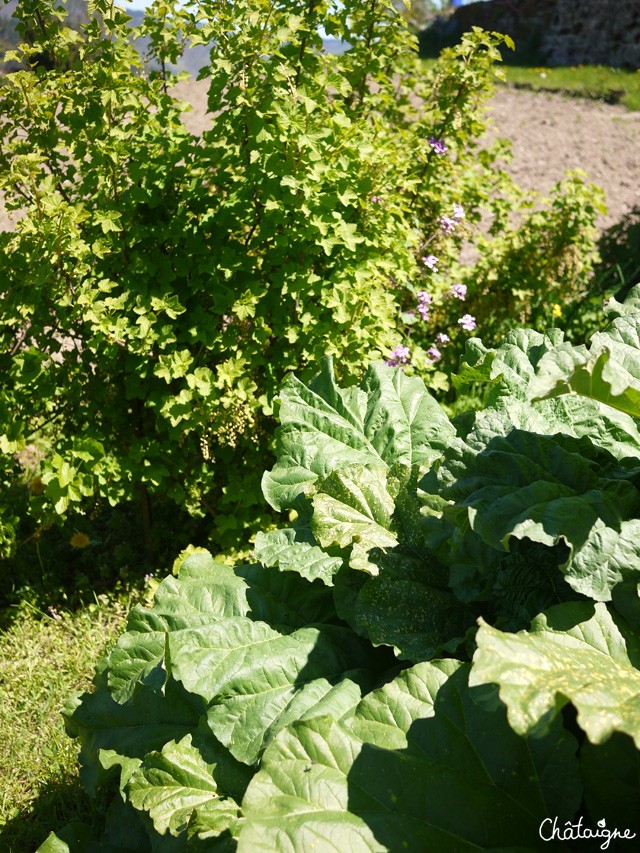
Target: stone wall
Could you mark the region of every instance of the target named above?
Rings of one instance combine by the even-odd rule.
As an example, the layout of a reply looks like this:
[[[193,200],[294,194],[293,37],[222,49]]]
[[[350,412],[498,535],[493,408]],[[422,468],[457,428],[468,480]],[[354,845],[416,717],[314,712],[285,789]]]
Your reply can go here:
[[[628,67],[636,69],[640,67],[640,2],[636,0],[557,0],[549,28],[543,37],[542,50],[551,65],[603,64],[615,67]]]
[[[640,68],[640,0],[489,0],[489,2],[475,2],[456,9],[452,14],[439,17],[421,37],[422,44],[427,46],[427,51],[452,44],[458,41],[462,33],[476,26],[510,35],[516,43],[516,51],[524,61],[537,60],[540,64],[555,65],[601,64],[616,67]]]

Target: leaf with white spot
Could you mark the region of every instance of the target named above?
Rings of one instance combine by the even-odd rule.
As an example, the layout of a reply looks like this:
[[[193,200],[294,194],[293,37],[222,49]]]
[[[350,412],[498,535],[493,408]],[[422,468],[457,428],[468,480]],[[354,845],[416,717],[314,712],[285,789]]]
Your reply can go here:
[[[534,620],[530,630],[512,634],[504,633],[483,623],[479,630],[470,681],[471,685],[494,683],[499,685],[501,698],[508,708],[509,721],[514,730],[521,734],[546,732],[561,708],[570,701],[576,708],[578,722],[593,744],[603,743],[614,731],[626,733],[640,746],[640,638],[621,617],[613,614],[604,603],[575,602],[558,605]]]

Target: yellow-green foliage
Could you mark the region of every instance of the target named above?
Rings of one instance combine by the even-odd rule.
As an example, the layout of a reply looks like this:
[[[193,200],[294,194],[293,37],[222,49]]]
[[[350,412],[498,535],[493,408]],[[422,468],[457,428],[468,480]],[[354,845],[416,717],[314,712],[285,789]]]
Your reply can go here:
[[[13,55],[25,65],[0,91],[0,183],[9,207],[26,211],[14,235],[4,236],[0,267],[5,297],[0,305],[0,417],[5,483],[14,480],[13,453],[44,429],[52,449],[41,465],[42,494],[29,493],[29,511],[39,519],[71,513],[97,494],[112,503],[155,494],[214,520],[216,544],[228,547],[261,524],[259,478],[268,453],[274,397],[288,370],[310,378],[322,354],[333,354],[341,378],[348,379],[407,340],[409,311],[427,285],[446,294],[465,231],[443,237],[438,222],[461,202],[472,225],[486,206],[498,214],[519,198],[504,173],[495,170],[495,153],[479,151],[478,141],[485,128],[480,107],[490,90],[502,36],[474,31],[424,78],[406,22],[388,0],[295,2],[202,0],[187,7],[156,0],[141,28],[160,72],[148,78],[132,45],[127,15],[108,0],[94,0],[92,18],[80,33],[63,26],[54,0],[23,0],[18,14],[33,37]],[[199,140],[180,123],[183,106],[168,93],[170,63],[179,56],[185,39],[215,45],[208,68],[211,126]],[[428,371],[431,328],[412,330],[411,356],[413,367]],[[341,57],[324,54],[318,28],[352,46]],[[11,547],[19,512],[2,507],[5,551]],[[437,246],[442,262],[437,281],[421,261],[427,245]],[[444,386],[444,374],[431,373],[430,384]]]

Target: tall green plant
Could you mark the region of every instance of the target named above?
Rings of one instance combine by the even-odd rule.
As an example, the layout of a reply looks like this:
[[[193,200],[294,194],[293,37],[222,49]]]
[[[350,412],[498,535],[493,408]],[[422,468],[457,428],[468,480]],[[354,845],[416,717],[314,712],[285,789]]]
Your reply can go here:
[[[608,304],[610,323],[587,350],[567,343],[559,331],[512,330],[495,350],[472,341],[465,375],[490,386],[490,402],[484,410],[450,421],[419,379],[379,364],[371,365],[359,385],[340,386],[329,359],[311,383],[289,376],[282,389],[276,465],[263,476],[264,495],[274,508],[289,514],[288,526],[258,536],[254,564],[233,568],[215,563],[207,552],[192,553],[159,585],[152,610],[133,609],[126,632],[97,673],[94,691],[67,703],[67,731],[81,741],[82,779],[90,792],[110,778],[117,792],[100,844],[106,850],[128,841],[135,850],[286,850],[438,851],[507,850],[576,849],[575,840],[635,838],[640,829],[637,807],[640,680],[640,492],[638,476],[640,455],[640,291],[637,287],[624,304]]]
[[[501,37],[476,31],[445,56],[430,77],[418,74],[414,41],[401,17],[387,0],[332,2],[328,0],[204,0],[187,6],[156,0],[138,34],[146,36],[158,71],[147,76],[132,45],[128,16],[109,0],[95,0],[82,35],[65,27],[55,0],[24,0],[17,13],[33,37],[11,56],[25,66],[2,86],[0,180],[9,207],[25,211],[0,260],[5,292],[0,307],[0,359],[5,442],[27,442],[44,434],[50,447],[41,471],[42,494],[31,493],[31,512],[41,520],[80,509],[94,495],[111,502],[139,499],[150,540],[154,493],[213,520],[217,545],[233,545],[246,525],[257,524],[258,473],[267,454],[273,401],[283,375],[294,368],[304,379],[323,352],[334,356],[341,378],[355,377],[368,362],[406,345],[401,313],[425,284],[425,247],[454,205],[464,204],[468,222],[478,221],[481,207],[508,190],[506,175],[493,172],[493,154],[479,154],[477,139],[485,128],[478,109],[489,91]],[[210,127],[196,139],[181,124],[182,104],[171,95],[169,70],[187,40],[214,45],[208,67]],[[341,57],[323,54],[320,29],[351,46]],[[434,361],[415,340],[412,363],[425,369]],[[461,230],[450,237],[452,253],[464,238]]]

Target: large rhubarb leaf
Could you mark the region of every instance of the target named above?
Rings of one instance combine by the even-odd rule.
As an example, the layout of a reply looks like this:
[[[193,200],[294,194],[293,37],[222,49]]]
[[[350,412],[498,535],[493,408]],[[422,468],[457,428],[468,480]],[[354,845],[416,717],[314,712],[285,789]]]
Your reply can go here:
[[[581,790],[573,738],[556,722],[547,736],[531,741],[513,734],[502,711],[489,711],[476,704],[467,685],[468,666],[449,660],[417,665],[363,699],[354,712],[341,720],[326,717],[295,724],[279,734],[264,754],[262,766],[250,784],[242,804],[246,820],[239,837],[238,853],[261,851],[304,853],[311,849],[351,851],[436,850],[448,853],[486,849],[537,849],[539,823],[551,813],[568,819],[580,802]]]
[[[603,743],[615,730],[628,734],[640,745],[640,637],[619,616],[612,614],[604,603],[573,602],[559,605],[534,620],[529,631],[507,634],[482,623],[476,638],[478,648],[474,658],[470,681],[472,685],[495,683],[499,685],[501,698],[507,707],[510,725],[520,734],[547,732],[559,710],[569,701],[577,708],[578,723],[593,743]]]
[[[373,676],[365,669],[374,665],[375,660],[367,644],[346,629],[335,626],[302,629],[283,635],[265,623],[241,617],[218,620],[215,624],[169,635],[168,641],[172,675],[190,692],[202,696],[208,704],[208,722],[215,735],[238,760],[251,764],[256,761],[269,738],[292,718],[296,719],[322,701],[325,707],[327,696],[333,692],[341,702],[340,692],[333,688],[347,678],[344,688],[351,695],[359,682],[368,690]]]
[[[421,380],[380,364],[371,365],[359,389],[339,389],[335,382],[331,360],[326,360],[321,375],[307,387],[294,377],[287,378],[280,395],[280,426],[276,435],[277,465],[263,477],[263,492],[273,508],[283,510],[293,505],[297,496],[308,492],[316,482],[349,465],[358,465],[382,471],[395,464],[427,466],[442,453],[455,432],[444,412],[427,392]]]
[[[141,759],[150,751],[161,748],[168,741],[181,739],[195,729],[206,707],[201,697],[190,694],[180,685],[169,679],[164,691],[160,693],[140,683],[126,704],[118,704],[112,697],[108,688],[106,674],[103,669],[94,680],[96,691],[68,701],[63,712],[68,735],[81,739],[81,778],[86,788],[92,793],[105,774],[99,759],[100,750],[112,750],[122,756]]]
[[[479,418],[464,442],[454,442],[440,467],[422,482],[425,489],[450,501],[443,516],[453,527],[443,558],[453,566],[453,586],[463,600],[469,598],[468,590],[482,590],[497,571],[498,563],[490,554],[482,560],[464,558],[464,554],[479,551],[468,539],[476,537],[500,554],[511,549],[510,539],[525,539],[552,547],[563,543],[569,549],[560,566],[567,581],[575,591],[598,600],[609,600],[617,584],[637,577],[640,570],[640,539],[635,531],[640,528],[640,493],[631,478],[632,469],[586,436],[578,437],[556,432],[545,436],[537,420],[544,420],[543,412],[534,410],[527,416],[521,410],[517,421],[532,424],[529,430],[513,425],[514,412],[497,409]],[[432,522],[431,536],[439,535]]]
[[[310,529],[288,528],[257,534],[254,552],[256,558],[267,567],[277,567],[282,571],[294,571],[309,580],[321,579],[328,586],[333,585],[333,576],[343,565],[342,558],[329,555],[316,544]]]
[[[169,577],[158,589],[152,611],[135,610],[130,616],[129,628],[107,660],[105,675],[116,699],[123,703],[121,711],[115,711],[113,697],[100,694],[106,719],[112,714],[115,728],[119,719],[137,721],[143,741],[151,720],[138,716],[137,706],[155,692],[160,709],[172,694],[188,696],[207,719],[211,732],[238,760],[252,765],[270,738],[283,726],[318,707],[323,713],[352,706],[374,683],[382,659],[368,644],[342,625],[326,623],[327,619],[337,620],[331,591],[319,583],[310,583],[295,574],[249,566],[234,569],[215,563],[207,554],[197,554],[184,561],[178,578]],[[131,751],[121,737],[95,742],[94,747],[113,750],[121,756],[140,757],[139,751]],[[192,717],[192,726],[145,742],[151,749],[159,749],[166,741],[186,736],[199,721]],[[74,726],[97,700],[90,696],[81,704]]]
[[[636,418],[640,417],[640,311],[638,307],[640,290],[636,286],[622,306],[613,299],[608,306],[608,313],[615,318],[604,331],[596,334],[591,338],[589,351],[575,348],[561,357],[552,352],[540,360],[538,374],[531,386],[532,396],[541,398],[573,393],[599,401]]]
[[[544,334],[531,329],[518,329],[507,332],[497,349],[486,349],[479,339],[472,339],[467,342],[464,361],[458,374],[454,379],[455,386],[462,390],[472,383],[486,383],[491,387],[490,402],[506,395],[523,399],[527,398],[529,384],[534,377],[537,364],[546,353],[556,350],[564,342],[561,330],[553,329]]]
[[[640,434],[632,418],[608,406],[603,396],[589,392],[585,398],[567,394],[572,388],[558,385],[577,370],[582,370],[589,359],[589,351],[583,346],[574,346],[564,340],[560,330],[551,330],[544,335],[531,329],[509,331],[497,349],[486,349],[477,338],[467,343],[467,359],[454,381],[458,387],[463,388],[470,383],[483,383],[489,385],[488,408],[502,408],[510,414],[514,426],[549,434],[562,432],[579,437],[584,435],[592,437],[596,443],[619,458],[640,456]],[[535,405],[522,408],[521,401],[533,401]]]
[[[351,548],[350,565],[354,568],[374,574],[378,572],[375,564],[367,558],[372,548],[393,548],[398,541],[393,529],[392,516],[396,505],[388,490],[386,472],[368,469],[361,466],[348,466],[340,471],[336,471],[323,481],[313,499],[312,530],[319,544],[324,547]]]
[[[187,735],[183,740],[166,744],[162,750],[148,753],[137,770],[132,774],[126,785],[127,798],[134,808],[148,812],[158,833],[163,834],[168,831],[175,836],[186,830],[197,817],[199,827],[206,825],[212,834],[219,835],[227,831],[237,834],[239,809],[234,801],[220,796],[213,775],[215,765],[206,764],[198,750],[191,744],[191,736]]]
[[[165,658],[167,635],[176,637],[197,627],[218,623],[220,619],[241,616],[272,623],[283,628],[294,628],[335,618],[331,594],[320,583],[312,584],[293,574],[289,575],[277,571],[265,572],[260,566],[243,566],[236,569],[215,562],[209,553],[199,553],[185,559],[178,578],[170,576],[161,583],[156,592],[153,610],[148,611],[137,607],[129,614],[127,630],[107,660],[109,686],[115,699],[121,703],[128,699],[139,682],[159,691],[163,689],[168,676]]]
[[[400,659],[415,662],[425,661],[445,652],[453,652],[474,622],[474,615],[457,600],[448,587],[446,569],[429,553],[420,555],[406,548],[397,548],[385,553],[377,553],[372,557],[378,565],[378,573],[361,584],[350,583],[344,575],[338,576],[335,593],[338,609],[355,630],[367,637],[376,645],[393,645]]]
[[[290,469],[299,473],[298,460],[305,458],[307,469],[313,473],[304,487],[309,499],[299,507],[303,517],[290,529],[258,536],[255,555],[267,565],[295,571],[308,578],[317,578],[333,586],[337,611],[353,629],[377,645],[392,645],[401,658],[417,662],[455,648],[472,620],[456,602],[449,588],[447,572],[429,551],[424,538],[418,484],[425,467],[444,453],[450,441],[454,441],[453,428],[418,380],[381,365],[371,366],[360,388],[338,389],[329,362],[308,390],[292,378],[283,393],[278,465],[265,479],[265,489],[271,489]],[[344,575],[350,568],[376,578],[365,585]]]
[[[589,358],[571,365],[566,363],[557,366],[564,369],[549,370],[532,387],[532,393],[541,398],[573,393],[599,401],[635,418],[640,417],[640,372],[638,365],[640,347],[633,347],[635,354],[635,364],[624,365],[615,356],[620,354],[606,346]]]

